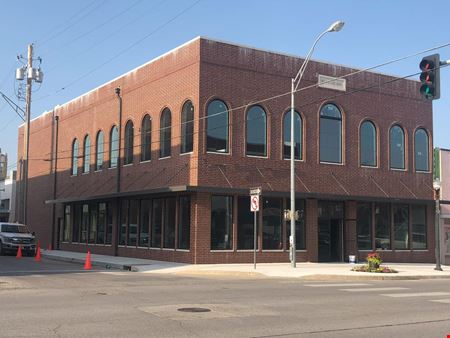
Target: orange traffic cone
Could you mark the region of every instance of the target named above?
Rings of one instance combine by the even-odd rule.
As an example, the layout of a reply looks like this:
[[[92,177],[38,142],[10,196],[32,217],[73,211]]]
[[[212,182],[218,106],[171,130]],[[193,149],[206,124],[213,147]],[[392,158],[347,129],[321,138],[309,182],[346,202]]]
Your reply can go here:
[[[91,256],[90,251],[88,251],[87,256],[85,261],[84,270],[90,270],[92,269],[91,260]]]
[[[41,253],[39,241],[37,247],[36,251],[35,260],[36,262],[40,262],[41,260]]]
[[[22,250],[20,245],[19,245],[16,257],[16,259],[18,259],[22,258]]]

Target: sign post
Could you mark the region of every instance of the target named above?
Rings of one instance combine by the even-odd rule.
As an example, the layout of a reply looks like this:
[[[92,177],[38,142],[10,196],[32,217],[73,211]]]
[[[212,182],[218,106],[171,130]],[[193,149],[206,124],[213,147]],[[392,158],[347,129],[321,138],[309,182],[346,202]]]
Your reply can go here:
[[[256,269],[256,259],[257,237],[257,213],[259,210],[259,206],[261,191],[262,191],[261,187],[256,187],[258,188],[251,188],[250,191],[250,208],[252,213],[253,211],[254,215],[254,269]]]

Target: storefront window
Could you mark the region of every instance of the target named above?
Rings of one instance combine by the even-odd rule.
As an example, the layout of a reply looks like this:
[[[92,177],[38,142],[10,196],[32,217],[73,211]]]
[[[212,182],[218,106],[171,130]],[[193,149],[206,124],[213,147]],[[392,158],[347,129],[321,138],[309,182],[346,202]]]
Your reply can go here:
[[[162,199],[154,199],[153,202],[153,216],[152,214],[153,220],[151,228],[151,247],[160,248],[161,246],[162,222],[163,224],[163,206],[164,200]]]
[[[139,246],[142,247],[148,247],[149,245],[149,234],[151,215],[151,200],[143,200],[141,201],[140,218],[140,225]]]
[[[74,216],[73,223],[72,242],[74,243],[78,243],[80,238],[81,221],[82,217],[82,210],[81,205],[77,204],[75,205],[74,206]]]
[[[82,211],[82,216],[81,233],[81,237],[80,242],[83,243],[87,243],[88,230],[89,226],[89,205],[87,204],[83,204]]]
[[[426,207],[418,205],[411,205],[412,227],[412,249],[427,249],[426,222]]]
[[[237,250],[246,250],[253,249],[254,245],[254,214],[250,210],[250,196],[238,196],[238,208],[237,223],[238,239]]]
[[[107,206],[107,211],[108,209],[107,216],[107,223],[106,240],[106,244],[112,244],[112,238],[113,220],[113,209],[112,203],[108,203]]]
[[[91,204],[90,221],[89,227],[88,242],[90,243],[94,243],[96,242],[97,228],[97,204],[93,204],[92,206]]]
[[[394,229],[394,249],[409,249],[409,235],[408,230],[409,214],[408,205],[393,205]]]
[[[263,249],[266,250],[282,249],[283,245],[281,233],[282,225],[282,199],[276,198],[263,198]]]
[[[232,248],[232,197],[228,196],[212,196],[211,201],[211,250],[228,250]]]
[[[181,196],[179,199],[179,206],[178,229],[178,248],[188,250],[190,249],[190,196]]]
[[[168,248],[173,249],[175,248],[175,227],[176,205],[176,199],[173,197],[165,199],[165,206],[164,229],[164,248]]]
[[[97,244],[104,244],[105,242],[106,223],[107,221],[107,210],[106,203],[99,203],[98,206],[98,221],[97,240]]]
[[[139,200],[130,200],[129,203],[129,214],[128,221],[127,242],[127,246],[135,247],[137,244],[137,233],[139,209]]]
[[[122,200],[121,203],[120,221],[119,240],[119,245],[126,245],[126,236],[128,217],[128,200]]]
[[[375,245],[377,250],[390,250],[391,246],[390,241],[390,211],[389,204],[385,203],[376,203],[375,206]]]
[[[66,204],[65,209],[64,230],[63,233],[63,240],[64,242],[68,242],[70,239],[71,221],[71,206]]]
[[[357,244],[359,250],[372,250],[372,210],[371,203],[358,203],[357,208]]]

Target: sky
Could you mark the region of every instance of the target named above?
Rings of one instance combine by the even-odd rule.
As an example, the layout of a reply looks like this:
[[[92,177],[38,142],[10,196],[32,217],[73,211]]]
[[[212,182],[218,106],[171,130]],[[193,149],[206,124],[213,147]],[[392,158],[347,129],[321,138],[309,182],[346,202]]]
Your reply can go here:
[[[35,58],[41,57],[44,80],[42,84],[34,84],[30,117],[36,117],[57,105],[62,104],[196,37],[201,36],[304,57],[317,36],[338,19],[346,22],[341,32],[330,34],[321,39],[314,52],[313,59],[360,68],[370,67],[450,43],[450,1],[440,0],[427,2],[412,0],[342,0],[338,1],[270,0],[95,0],[62,1],[58,0],[23,1],[3,1],[0,13],[0,91],[24,108],[24,102],[16,100],[19,84],[15,79],[15,69],[21,66],[16,55],[27,56],[27,44],[34,43]],[[441,98],[433,102],[434,146],[450,149],[450,67],[441,69]],[[23,122],[0,96],[0,149],[9,154],[8,168],[16,168],[18,126]],[[375,69],[375,71],[403,77],[417,73],[422,56],[439,53],[442,60],[450,60],[450,45]]]

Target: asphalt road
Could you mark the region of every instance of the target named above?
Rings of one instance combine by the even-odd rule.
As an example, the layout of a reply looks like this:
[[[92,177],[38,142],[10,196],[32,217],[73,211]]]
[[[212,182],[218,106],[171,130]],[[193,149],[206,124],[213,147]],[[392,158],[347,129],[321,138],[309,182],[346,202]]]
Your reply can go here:
[[[0,257],[0,337],[364,337],[446,337],[450,332],[450,280],[388,281],[360,282],[320,282],[285,279],[206,277],[192,277],[176,275],[159,275],[107,270],[83,271],[81,265],[45,260],[37,264],[31,257],[18,260],[13,257]],[[178,309],[200,308],[207,312],[183,312]]]

